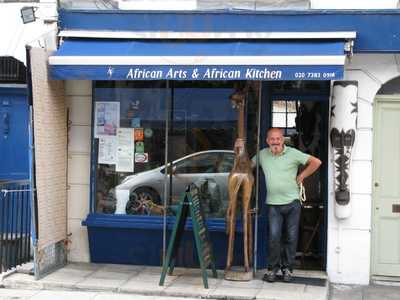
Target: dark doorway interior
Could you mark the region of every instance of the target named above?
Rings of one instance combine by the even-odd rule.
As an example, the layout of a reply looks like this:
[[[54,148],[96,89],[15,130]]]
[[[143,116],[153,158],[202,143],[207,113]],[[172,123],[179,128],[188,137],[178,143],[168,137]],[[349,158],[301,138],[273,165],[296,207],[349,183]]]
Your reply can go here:
[[[327,176],[328,142],[329,99],[330,81],[283,81],[269,83],[266,100],[269,108],[267,127],[278,127],[283,129],[286,144],[319,158],[323,163],[320,169],[314,174],[305,180],[306,202],[303,203],[298,246],[296,258],[296,267],[300,269],[325,270],[326,266],[326,240],[327,208]],[[265,136],[261,139],[265,141]]]

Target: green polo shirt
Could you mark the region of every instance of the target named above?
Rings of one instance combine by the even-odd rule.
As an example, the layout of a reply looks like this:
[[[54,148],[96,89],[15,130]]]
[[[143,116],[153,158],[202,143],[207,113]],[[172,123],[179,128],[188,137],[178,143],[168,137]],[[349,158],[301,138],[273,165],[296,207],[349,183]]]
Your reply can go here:
[[[273,155],[269,148],[262,149],[259,153],[259,162],[265,175],[267,194],[266,203],[272,205],[282,205],[287,204],[298,198],[299,200],[299,187],[296,181],[299,165],[305,165],[310,157],[311,156],[291,147],[284,146],[284,150],[279,155]],[[251,159],[256,164],[256,155]]]

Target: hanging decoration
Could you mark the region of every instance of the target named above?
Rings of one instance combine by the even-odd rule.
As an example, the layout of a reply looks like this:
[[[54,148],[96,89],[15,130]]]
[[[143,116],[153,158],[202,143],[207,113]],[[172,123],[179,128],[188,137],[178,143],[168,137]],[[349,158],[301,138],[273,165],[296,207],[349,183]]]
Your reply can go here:
[[[339,219],[344,219],[350,217],[352,212],[351,205],[351,193],[350,189],[351,173],[351,160],[352,150],[355,142],[358,108],[357,96],[358,86],[358,81],[335,81],[333,88],[333,93],[331,111],[331,127],[330,134],[331,144],[333,149],[334,161],[335,195],[335,216]]]

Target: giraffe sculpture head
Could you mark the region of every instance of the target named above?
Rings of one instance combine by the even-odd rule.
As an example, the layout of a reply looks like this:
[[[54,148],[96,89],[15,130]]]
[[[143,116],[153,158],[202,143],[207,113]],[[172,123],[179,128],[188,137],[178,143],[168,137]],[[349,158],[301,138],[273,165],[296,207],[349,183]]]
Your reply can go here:
[[[331,125],[330,136],[331,144],[333,149],[334,161],[335,195],[335,213],[337,218],[348,218],[351,214],[350,172],[351,162],[351,155],[355,140],[357,116],[358,111],[357,106],[357,95],[358,83],[355,81],[335,81],[333,88],[333,94],[331,110]]]
[[[232,106],[233,108],[238,109],[242,107],[244,107],[246,98],[247,90],[246,86],[245,88],[237,89],[236,90],[234,93],[229,96],[230,101],[231,99]]]

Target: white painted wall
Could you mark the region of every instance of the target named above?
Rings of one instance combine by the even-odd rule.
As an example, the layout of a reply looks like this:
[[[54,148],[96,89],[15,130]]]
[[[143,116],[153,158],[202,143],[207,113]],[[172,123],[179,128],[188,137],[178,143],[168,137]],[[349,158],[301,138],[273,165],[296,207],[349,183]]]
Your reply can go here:
[[[118,8],[126,10],[130,9],[135,10],[195,10],[197,7],[197,0],[167,0],[169,1],[161,0],[139,0],[133,1],[119,0],[118,3]]]
[[[366,54],[362,55],[355,55],[345,67],[345,80],[358,80],[358,123],[355,146],[353,150],[353,159],[351,169],[351,200],[353,204],[352,216],[345,220],[337,220],[334,215],[334,188],[332,154],[330,154],[329,177],[328,226],[328,243],[327,270],[330,282],[352,284],[368,284],[370,279],[371,246],[372,210],[372,159],[373,137],[372,133],[373,127],[373,106],[375,95],[383,84],[400,75],[400,55],[387,55]]]
[[[393,9],[398,7],[399,0],[310,0],[311,9]]]
[[[91,114],[92,92],[91,81],[68,80],[65,84],[67,105],[69,112],[68,149],[68,161],[67,204],[68,232],[70,242],[68,246],[68,260],[75,262],[90,262],[87,228],[80,224],[85,219],[89,212],[90,158],[91,122]]]
[[[382,9],[394,9],[399,7],[399,0],[311,0],[114,0],[120,9],[147,10],[193,10],[198,9],[202,10],[213,9],[236,9],[263,10],[296,9]]]
[[[26,64],[26,56],[25,45],[37,40],[43,35],[56,29],[56,23],[51,23],[52,20],[56,20],[56,0],[46,0],[48,1],[19,3],[0,3],[0,56],[12,56],[25,64]],[[25,6],[33,6],[37,7],[36,15],[39,19],[34,22],[26,24],[23,24],[20,14],[20,9]],[[38,43],[40,42],[35,42],[34,46],[43,46]],[[46,42],[46,40],[41,40],[42,44]]]

